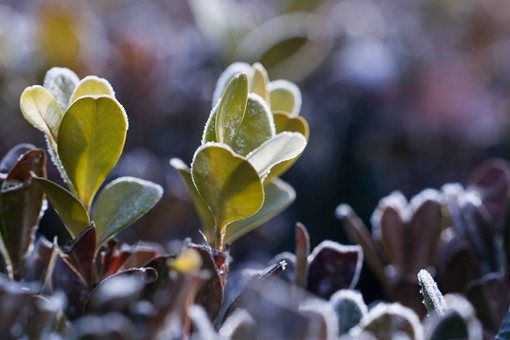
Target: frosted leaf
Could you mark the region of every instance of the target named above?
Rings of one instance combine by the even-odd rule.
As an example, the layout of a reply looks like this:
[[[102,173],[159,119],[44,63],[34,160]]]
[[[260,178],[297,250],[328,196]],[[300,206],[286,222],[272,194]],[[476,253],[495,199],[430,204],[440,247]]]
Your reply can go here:
[[[78,76],[71,70],[66,68],[60,67],[53,67],[46,73],[43,84],[43,87],[47,89],[53,96],[56,100],[60,107],[64,113],[69,105],[70,98],[75,88],[79,82]]]

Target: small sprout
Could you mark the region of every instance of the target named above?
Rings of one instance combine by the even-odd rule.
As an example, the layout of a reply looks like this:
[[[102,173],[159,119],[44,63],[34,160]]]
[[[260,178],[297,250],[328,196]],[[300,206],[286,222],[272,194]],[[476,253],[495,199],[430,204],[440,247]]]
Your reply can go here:
[[[119,160],[125,143],[128,126],[127,115],[122,105],[117,101],[112,87],[107,80],[90,75],[80,81],[73,71],[63,68],[52,68],[47,73],[44,82],[44,87],[37,85],[29,87],[22,94],[20,104],[24,117],[38,129],[45,133],[51,157],[67,185],[68,190],[44,178],[38,174],[34,174],[34,182],[44,191],[72,237],[75,237],[92,223],[90,216],[93,210],[99,235],[98,247],[109,238],[114,236],[142,216],[158,202],[162,194],[161,187],[150,182],[131,178],[122,178],[112,182],[103,189],[96,201],[95,208],[91,205],[98,191]]]
[[[426,270],[422,269],[417,275],[418,279],[421,289],[420,291],[424,298],[423,302],[426,307],[429,314],[433,313],[437,313],[439,316],[443,316],[446,308],[447,308],[446,303],[441,292],[438,290],[437,284],[431,276]]]
[[[226,243],[230,243],[263,223],[284,209],[294,200],[295,194],[291,187],[278,178],[297,160],[307,146],[308,126],[305,119],[289,117],[297,115],[295,107],[288,113],[278,112],[287,116],[278,118],[278,134],[276,133],[275,114],[270,107],[270,83],[266,71],[261,64],[250,65],[243,63],[235,63],[228,67],[219,78],[213,97],[214,104],[204,128],[201,146],[196,150],[190,169],[180,160],[172,159],[170,163],[181,175],[189,191],[202,223],[207,242],[217,249],[223,249]],[[282,88],[281,84],[289,85],[281,82],[276,84],[273,88]],[[293,103],[301,102],[296,97]],[[299,93],[293,88],[292,94]]]

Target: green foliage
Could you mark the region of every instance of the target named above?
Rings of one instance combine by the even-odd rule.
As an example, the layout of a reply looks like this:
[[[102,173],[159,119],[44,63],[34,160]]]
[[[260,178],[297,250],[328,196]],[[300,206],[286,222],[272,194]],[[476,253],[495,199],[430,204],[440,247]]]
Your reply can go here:
[[[44,78],[44,87],[37,85],[29,87],[22,94],[20,104],[23,115],[29,122],[44,133],[48,141],[49,151],[69,190],[47,179],[41,174],[35,173],[34,181],[38,190],[43,190],[72,237],[77,237],[93,222],[90,218],[91,213],[95,209],[94,218],[98,220],[97,224],[99,241],[97,246],[124,229],[143,215],[161,198],[162,188],[147,181],[123,178],[113,182],[104,189],[93,210],[94,197],[120,158],[125,143],[128,127],[127,116],[122,106],[115,98],[113,89],[107,80],[93,76],[87,76],[80,81],[74,72],[64,68],[51,68]]]
[[[294,200],[296,195],[294,189],[287,183],[280,179],[276,179],[269,183],[265,184],[264,189],[264,201],[263,205],[257,213],[247,218],[231,223],[227,228],[225,234],[225,243],[230,244],[247,233],[255,229],[278,214],[290,205]]]
[[[264,201],[263,185],[257,171],[244,158],[237,155],[227,146],[220,144],[205,144],[196,151],[191,168],[192,179],[198,191],[212,212],[215,218],[216,235],[215,246],[221,248],[226,227],[231,223],[248,217],[256,213],[261,207]]]
[[[115,97],[113,89],[109,82],[105,79],[94,76],[87,76],[78,83],[75,88],[71,96],[70,104],[75,102],[78,99],[85,96],[108,96]]]
[[[58,144],[58,153],[67,174],[77,192],[77,195],[86,207],[90,207],[95,194],[119,159],[124,146],[128,125],[125,111],[115,99],[105,96],[101,96],[96,98],[87,96],[76,100],[68,109],[59,129]]]
[[[230,81],[219,103],[215,120],[215,129],[218,142],[229,145],[233,139],[243,120],[246,109],[248,97],[248,82],[246,74],[238,74]]]
[[[26,120],[39,130],[45,133],[54,144],[56,141],[60,124],[63,117],[63,112],[52,95],[43,86],[35,85],[24,90],[20,99],[20,105],[22,113]]]
[[[33,179],[38,186],[45,192],[53,207],[72,236],[75,237],[90,225],[90,218],[87,210],[81,201],[69,191],[61,186],[43,177],[34,177]]]
[[[205,236],[210,244],[219,249],[259,226],[287,207],[294,200],[295,194],[291,187],[278,178],[293,164],[302,153],[307,145],[308,125],[302,117],[296,117],[300,108],[301,98],[296,86],[286,81],[278,81],[272,87],[265,69],[261,64],[250,65],[242,63],[235,63],[227,68],[218,81],[213,98],[215,104],[205,125],[201,145],[196,152],[190,169],[180,160],[172,159],[170,163],[181,175],[188,189],[203,226]],[[270,107],[271,87],[279,112],[272,112]],[[278,118],[278,131],[274,124]],[[281,111],[288,108],[289,112]]]
[[[191,175],[191,171],[187,165],[179,159],[175,158],[170,160],[170,164],[174,169],[178,171],[188,190],[191,196],[193,203],[198,214],[204,230],[205,235],[208,240],[213,240],[215,236],[215,224],[214,217],[207,204],[202,197],[195,186]]]
[[[123,177],[115,180],[108,184],[99,195],[94,210],[94,219],[98,235],[99,244],[123,230],[150,210],[161,198],[163,191],[160,186],[151,182],[131,177]]]

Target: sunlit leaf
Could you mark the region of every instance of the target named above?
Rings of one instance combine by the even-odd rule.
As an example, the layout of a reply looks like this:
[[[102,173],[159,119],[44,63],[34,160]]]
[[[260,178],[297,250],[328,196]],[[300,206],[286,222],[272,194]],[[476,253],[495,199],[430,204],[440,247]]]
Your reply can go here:
[[[275,135],[275,129],[273,117],[266,104],[260,97],[254,94],[249,94],[246,109],[243,120],[236,134],[233,139],[228,145],[238,154],[244,156],[256,148],[268,139]],[[215,134],[215,128],[216,115],[219,104],[212,111],[206,124],[203,135],[202,143],[213,142],[217,142]]]
[[[72,103],[81,97],[86,96],[100,96],[104,95],[108,96],[115,97],[115,94],[113,89],[109,82],[106,79],[95,76],[87,76],[81,80],[75,88],[70,100],[70,103]]]
[[[151,182],[131,177],[122,177],[113,181],[106,186],[99,195],[95,204],[94,215],[94,220],[98,234],[99,244],[123,230],[142,216],[152,208],[161,198],[163,190],[160,186]]]
[[[47,196],[53,207],[72,236],[75,237],[90,225],[90,219],[87,211],[83,204],[70,192],[61,186],[47,179],[40,177],[34,177],[33,179],[36,184],[40,186]]]
[[[288,112],[291,116],[297,116],[300,111],[302,102],[301,93],[298,87],[294,84],[286,80],[277,80],[269,83],[268,87],[270,99],[270,104],[272,112],[278,111]]]
[[[279,179],[275,179],[273,182],[269,183],[264,186],[265,198],[263,206],[257,213],[252,216],[242,220],[234,222],[227,227],[225,235],[225,243],[230,244],[247,233],[255,229],[268,221],[289,206],[295,199],[295,191],[289,184]]]
[[[288,161],[293,159],[302,153],[307,143],[305,137],[299,133],[283,132],[268,140],[247,155],[246,158],[255,169],[261,177],[265,177],[271,170],[274,166],[283,162]]]
[[[248,79],[252,78],[253,71],[252,67],[248,63],[240,62],[235,62],[227,67],[220,76],[217,81],[214,93],[212,102],[214,107],[217,104],[229,82],[234,75],[241,73],[245,73],[248,77]]]
[[[230,145],[236,153],[244,156],[259,146],[268,139],[275,135],[275,131],[273,118],[265,102],[255,95],[249,94],[247,107],[243,121],[236,135]]]
[[[274,111],[273,109],[273,114],[276,132],[277,133],[284,132],[284,131],[301,133],[303,135],[308,139],[309,135],[309,127],[307,121],[302,117],[292,117],[287,113],[280,111]]]
[[[267,102],[269,101],[269,94],[267,86],[268,84],[268,76],[267,72],[263,66],[259,63],[255,63],[253,66],[253,76],[251,84],[251,91],[249,91],[258,95]]]
[[[75,188],[79,199],[83,202],[85,206],[89,208],[95,194],[117,162],[124,147],[128,125],[126,114],[123,108],[115,99],[106,96],[94,97],[82,97],[71,105],[63,119],[59,130],[58,141],[58,153],[68,176]]]
[[[231,149],[224,145],[211,143],[201,146],[195,154],[191,168],[193,181],[198,191],[213,213],[215,218],[217,235],[224,232],[224,228],[231,223],[255,214],[262,206],[264,199],[263,185],[255,169],[244,159],[236,155]],[[221,240],[217,240],[217,244],[221,244]]]
[[[25,89],[22,94],[20,100],[20,105],[22,113],[25,119],[36,128],[44,133],[54,140],[57,138],[59,126],[63,117],[63,113],[55,99],[43,86],[35,85]]]
[[[205,234],[209,242],[213,242],[214,238],[214,232],[215,224],[214,217],[207,204],[200,195],[195,186],[192,179],[191,174],[189,167],[184,164],[180,159],[174,158],[170,160],[170,165],[179,172],[187,188],[192,200],[196,210],[202,223]]]
[[[248,93],[248,82],[246,74],[241,73],[233,77],[229,83],[219,103],[215,122],[216,138],[218,142],[230,144],[241,124],[246,110]]]
[[[66,111],[69,105],[72,94],[74,90],[79,82],[79,78],[74,72],[69,69],[61,67],[53,67],[46,73],[43,84],[43,87],[49,91],[53,96],[61,108],[62,112]]]

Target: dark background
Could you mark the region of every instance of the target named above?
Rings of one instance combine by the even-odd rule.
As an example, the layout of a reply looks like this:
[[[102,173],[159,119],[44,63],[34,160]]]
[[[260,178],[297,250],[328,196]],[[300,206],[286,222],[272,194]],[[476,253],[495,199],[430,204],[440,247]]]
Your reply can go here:
[[[489,157],[509,157],[510,3],[506,0],[357,0],[331,1],[287,0],[269,1],[174,0],[144,1],[129,0],[49,1],[0,0],[0,154],[22,141],[44,146],[43,136],[22,118],[19,108],[19,97],[25,86],[41,83],[47,68],[66,65],[82,77],[91,73],[106,78],[112,83],[118,99],[126,108],[131,123],[124,155],[111,177],[130,175],[152,180],[164,186],[165,196],[159,205],[120,237],[131,242],[138,240],[165,242],[190,236],[198,241],[198,221],[179,176],[167,165],[170,157],[179,157],[188,163],[200,141],[202,130],[209,113],[215,83],[222,70],[234,61],[261,62],[268,68],[271,79],[285,78],[296,82],[304,92],[302,114],[310,123],[311,133],[310,142],[302,158],[284,177],[297,190],[297,200],[286,212],[236,243],[232,251],[238,262],[264,264],[277,252],[293,249],[293,224],[299,220],[308,227],[314,245],[327,238],[348,243],[341,224],[333,215],[338,203],[348,203],[367,223],[379,199],[395,190],[401,190],[408,198],[427,187],[439,188],[445,182],[464,181],[477,164]],[[359,286],[369,301],[381,295],[371,274],[365,269]],[[48,235],[58,234],[62,225],[49,210],[43,220],[41,231]],[[50,178],[58,180],[55,168],[50,166]]]

